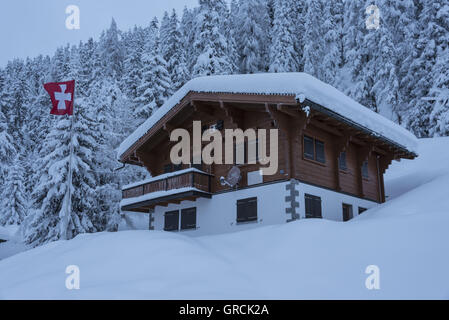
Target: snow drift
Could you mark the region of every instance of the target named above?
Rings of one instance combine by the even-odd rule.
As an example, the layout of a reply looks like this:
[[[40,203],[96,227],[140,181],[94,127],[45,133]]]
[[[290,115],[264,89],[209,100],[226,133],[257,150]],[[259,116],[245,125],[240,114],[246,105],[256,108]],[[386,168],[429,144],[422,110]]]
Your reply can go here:
[[[403,161],[393,164],[386,177],[389,195],[389,201],[346,223],[312,219],[302,220],[288,224],[265,227],[237,233],[193,238],[177,233],[134,231],[81,235],[70,241],[59,241],[21,253],[0,261],[0,297],[10,299],[18,298],[65,299],[123,298],[128,299],[308,299],[313,298],[336,299],[449,299],[449,164],[449,138],[421,140],[418,150],[421,156],[416,161]],[[67,265],[77,265],[80,269],[80,290],[67,290],[65,286]],[[370,265],[377,265],[380,270],[380,290],[367,290],[365,268]]]

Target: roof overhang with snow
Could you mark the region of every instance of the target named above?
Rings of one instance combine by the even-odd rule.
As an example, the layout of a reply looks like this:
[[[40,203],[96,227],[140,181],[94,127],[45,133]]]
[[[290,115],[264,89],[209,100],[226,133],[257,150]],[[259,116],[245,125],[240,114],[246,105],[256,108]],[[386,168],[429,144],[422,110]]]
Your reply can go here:
[[[261,101],[268,96],[277,96],[279,100],[283,99],[287,102],[307,105],[311,108],[365,132],[371,136],[384,141],[398,149],[413,156],[417,156],[417,138],[409,131],[397,124],[367,108],[347,96],[335,88],[305,73],[265,73],[261,74],[233,75],[212,76],[196,78],[188,82],[171,97],[128,137],[122,142],[117,151],[118,160],[123,162],[148,139],[157,127],[161,127],[168,117],[174,114],[178,110],[190,104],[189,97],[193,93],[206,93],[221,94],[223,100],[231,96],[245,96],[252,100],[256,96],[261,96]]]

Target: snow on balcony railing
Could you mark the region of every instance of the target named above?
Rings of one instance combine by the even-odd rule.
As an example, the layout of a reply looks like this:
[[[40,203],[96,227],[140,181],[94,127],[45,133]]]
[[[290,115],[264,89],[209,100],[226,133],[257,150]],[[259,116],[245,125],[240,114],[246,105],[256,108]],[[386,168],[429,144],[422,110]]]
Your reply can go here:
[[[204,172],[195,168],[189,168],[187,169],[165,174],[158,176],[139,182],[127,185],[122,188],[123,192],[122,197],[124,199],[139,197],[147,194],[151,194],[157,192],[163,192],[171,190],[186,188],[194,188],[204,192],[211,192],[211,174]]]

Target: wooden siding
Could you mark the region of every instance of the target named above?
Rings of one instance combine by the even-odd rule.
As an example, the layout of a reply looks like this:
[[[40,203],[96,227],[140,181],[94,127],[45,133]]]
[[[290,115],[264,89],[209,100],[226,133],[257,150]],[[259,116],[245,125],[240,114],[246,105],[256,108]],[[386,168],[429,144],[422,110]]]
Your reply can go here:
[[[168,127],[184,128],[192,134],[192,125],[194,120],[201,121],[203,125],[209,125],[223,119],[224,129],[279,129],[278,170],[276,174],[263,177],[263,183],[294,178],[308,183],[371,200],[382,202],[384,197],[383,175],[391,160],[399,157],[392,149],[388,149],[384,144],[371,140],[364,140],[363,135],[345,126],[337,127],[334,122],[327,125],[324,117],[313,116],[305,122],[288,116],[292,111],[282,113],[279,107],[263,104],[263,99],[259,99],[252,104],[245,102],[234,102],[200,101],[186,106],[187,110],[177,120],[171,112],[170,116],[173,122]],[[139,142],[141,146],[136,153],[140,158],[140,162],[155,176],[163,174],[165,165],[170,164],[170,150],[174,143],[169,141],[170,131],[165,128],[157,132],[152,130],[155,137],[153,141]],[[230,188],[220,184],[220,177],[226,175],[232,165],[220,164],[203,165],[202,170],[213,175],[210,182],[203,181],[204,177],[197,177],[202,181],[199,189],[206,188],[213,193]],[[303,140],[304,134],[324,142],[325,163],[305,159],[303,155]],[[135,196],[142,192],[147,193],[163,190],[167,187],[164,183],[174,183],[169,188],[182,187],[192,182],[186,177],[179,177],[175,182],[156,182],[145,186],[145,190],[124,190],[124,197]],[[260,169],[260,164],[239,165],[242,175],[240,187],[247,187],[247,173]],[[347,170],[340,170],[338,166],[338,155],[343,149],[346,153]],[[361,172],[361,158],[367,156],[369,178],[363,178]],[[352,138],[341,146],[341,141],[346,135]],[[223,140],[223,163],[225,144]],[[190,166],[183,165],[182,170]],[[365,150],[370,147],[370,152]],[[380,161],[378,166],[377,156]]]

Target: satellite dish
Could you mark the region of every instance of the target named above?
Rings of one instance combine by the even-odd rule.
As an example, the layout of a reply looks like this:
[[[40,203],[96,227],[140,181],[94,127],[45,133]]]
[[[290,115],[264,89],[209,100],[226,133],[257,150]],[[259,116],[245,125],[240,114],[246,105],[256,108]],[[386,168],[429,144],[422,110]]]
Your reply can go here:
[[[231,187],[232,188],[234,187],[240,182],[241,178],[241,173],[240,169],[236,166],[233,166],[229,171],[227,175],[226,179],[223,177],[220,178],[221,185],[227,185]]]

